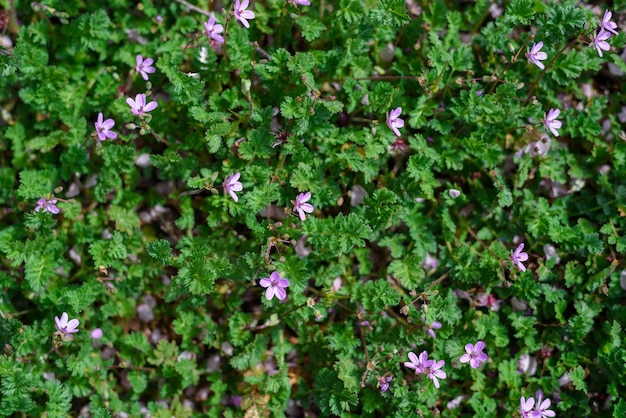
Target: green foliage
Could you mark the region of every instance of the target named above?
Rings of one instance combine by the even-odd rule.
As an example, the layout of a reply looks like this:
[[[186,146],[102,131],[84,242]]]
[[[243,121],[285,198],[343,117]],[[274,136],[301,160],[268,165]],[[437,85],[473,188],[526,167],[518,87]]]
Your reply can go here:
[[[619,32],[608,39],[611,49],[599,56],[593,43],[606,6],[574,1],[514,0],[505,3],[402,0],[315,2],[307,6],[288,1],[253,2],[249,29],[232,16],[233,3],[110,0],[106,2],[52,0],[45,2],[4,2],[0,20],[0,251],[0,416],[252,416],[519,416],[519,400],[542,390],[559,416],[626,416],[625,268],[626,152],[623,129],[624,65],[618,53],[624,47],[622,1],[611,10]],[[428,377],[404,366],[410,352],[445,361],[439,390]],[[484,340],[489,360],[475,369],[459,361],[466,344]],[[289,280],[284,300],[266,300],[265,277],[275,270]],[[125,100],[144,94],[159,107],[142,115],[133,115]],[[99,114],[115,122],[116,139],[99,140],[95,124]],[[54,319],[64,314],[79,321],[78,332],[65,336]],[[223,26],[224,44],[206,34],[207,12]],[[137,55],[155,60],[147,81],[135,68]],[[526,54],[540,41],[547,56],[541,69]],[[549,109],[560,109],[558,136],[543,121]],[[389,112],[401,106],[400,137],[386,123]],[[521,242],[528,255],[522,272],[510,257]],[[304,216],[294,207],[297,194],[311,192]],[[58,215],[39,207],[39,199],[56,200]],[[535,370],[523,370],[522,354],[537,362]],[[238,172],[241,185],[223,183]]]

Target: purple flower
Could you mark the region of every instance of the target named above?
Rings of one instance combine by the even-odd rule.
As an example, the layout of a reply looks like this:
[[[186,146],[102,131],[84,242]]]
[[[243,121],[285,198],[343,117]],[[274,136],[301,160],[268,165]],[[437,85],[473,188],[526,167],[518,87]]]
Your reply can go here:
[[[389,383],[392,379],[394,377],[390,375],[386,375],[381,378],[379,378],[379,381],[380,391],[384,393],[385,392],[389,389]]]
[[[427,330],[428,335],[432,338],[436,338],[436,335],[434,331],[435,329],[439,329],[442,328],[442,324],[438,321],[434,321]]]
[[[559,137],[558,129],[560,129],[563,123],[557,119],[560,113],[560,110],[551,108],[548,113],[542,120],[545,126],[552,132],[555,137]]]
[[[535,418],[546,418],[555,417],[555,412],[547,408],[551,407],[551,402],[549,398],[543,399],[543,392],[538,390],[536,394],[537,400],[535,410]]]
[[[243,190],[242,183],[238,181],[240,177],[240,172],[237,173],[227,178],[223,184],[224,191],[228,193],[232,197],[235,202],[238,202],[238,197],[235,192]]]
[[[216,24],[216,19],[212,14],[208,21],[204,23],[205,30],[209,38],[221,44],[225,42],[224,38],[222,37],[221,33],[223,33],[224,29],[222,24]]]
[[[314,209],[311,204],[307,203],[311,197],[311,192],[301,193],[297,196],[295,201],[291,201],[292,204],[294,204],[294,211],[297,211],[301,220],[304,221],[306,217],[305,213],[312,213]]]
[[[117,138],[117,133],[110,130],[115,125],[115,121],[110,118],[103,121],[103,114],[99,112],[97,120],[94,124],[99,141],[103,141],[108,138],[113,139]]]
[[[101,328],[96,328],[91,331],[90,336],[93,339],[99,339],[103,336],[103,332]]]
[[[249,0],[243,0],[243,2],[236,0],[234,10],[234,17],[243,24],[244,27],[249,28],[249,24],[247,20],[256,18],[254,12],[250,10],[246,10],[249,4]]]
[[[541,61],[547,59],[547,53],[540,51],[544,45],[542,41],[538,43],[534,43],[530,50],[526,55],[529,61],[537,66],[543,70],[545,67]]]
[[[429,360],[428,363],[424,369],[424,373],[433,381],[436,388],[439,388],[440,386],[438,379],[444,379],[448,376],[446,374],[443,370],[439,370],[445,365],[445,361],[441,360],[437,362],[434,360]]]
[[[58,200],[54,199],[47,200],[43,198],[42,198],[38,200],[37,205],[35,208],[35,211],[38,212],[43,210],[43,212],[47,212],[57,215],[60,211],[59,209],[56,205],[57,201]]]
[[[615,29],[617,28],[617,24],[611,21],[612,16],[612,12],[608,10],[606,10],[601,23],[601,28],[616,35],[618,35],[617,31]]]
[[[523,395],[520,400],[520,412],[522,418],[550,418],[556,416],[555,412],[549,409],[551,402],[549,398],[543,399],[543,394],[540,390],[537,393],[537,401],[535,405],[535,399],[531,396],[527,401]],[[535,408],[533,411],[533,407]]]
[[[134,100],[130,98],[125,99],[127,103],[131,108],[131,112],[136,115],[143,116],[147,112],[151,111],[158,107],[158,103],[155,101],[146,104],[146,94],[137,94]]]
[[[402,136],[398,128],[404,127],[404,120],[398,117],[402,114],[402,107],[398,107],[392,110],[391,112],[387,114],[386,125],[393,131],[396,136]]]
[[[309,0],[291,0],[292,3],[304,6],[310,6],[311,4]]]
[[[521,263],[528,260],[528,255],[526,252],[522,252],[522,251],[524,247],[524,243],[521,243],[517,248],[516,250],[511,253],[510,260],[517,266],[520,271],[525,272],[527,268]]]
[[[144,59],[141,55],[136,55],[136,65],[135,70],[141,74],[142,78],[146,81],[148,81],[148,74],[154,73],[156,70],[152,65],[154,61],[152,58],[148,58]]]
[[[478,368],[482,362],[485,362],[488,358],[487,354],[482,352],[485,347],[485,343],[482,341],[478,341],[475,345],[471,344],[467,344],[465,347],[466,354],[462,355],[460,358],[460,362],[465,363],[469,362],[472,368]]]
[[[432,362],[432,360],[428,360],[428,356],[427,351],[423,351],[419,356],[412,352],[408,352],[409,362],[404,362],[404,366],[415,370],[415,374],[419,374],[424,373],[426,367],[428,367]]]
[[[290,285],[289,280],[282,278],[278,272],[272,272],[269,278],[262,278],[259,283],[262,287],[267,288],[266,293],[266,299],[270,300],[275,296],[280,300],[284,300],[287,295],[284,289]]]
[[[604,57],[603,56],[602,50],[606,51],[610,51],[610,44],[605,41],[611,37],[611,33],[607,31],[602,27],[595,37],[593,43],[600,57]]]
[[[58,331],[65,335],[67,334],[74,333],[78,332],[79,321],[77,319],[73,319],[68,321],[69,318],[67,313],[63,311],[61,318],[55,317],[55,325]]]

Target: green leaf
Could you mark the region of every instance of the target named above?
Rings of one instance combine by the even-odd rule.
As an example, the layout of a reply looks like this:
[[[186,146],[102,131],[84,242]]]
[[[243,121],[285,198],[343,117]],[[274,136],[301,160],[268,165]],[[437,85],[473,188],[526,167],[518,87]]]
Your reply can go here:
[[[581,391],[586,394],[588,392],[586,383],[584,382],[585,372],[583,368],[579,365],[569,372],[569,376],[572,382],[576,389]]]
[[[372,229],[363,218],[351,212],[347,217],[341,213],[334,218],[326,218],[324,219],[309,217],[302,223],[303,233],[308,236],[308,243],[316,248],[317,251],[328,252],[333,253],[338,255],[348,253],[355,247],[361,247],[365,246],[365,241],[371,239],[372,233]]]
[[[410,20],[406,10],[406,4],[404,0],[380,0],[376,5],[374,9],[371,9],[367,15],[367,19],[369,23],[375,26],[385,26],[398,27],[407,24]]]
[[[156,259],[162,266],[166,265],[170,265],[173,259],[171,252],[171,247],[169,242],[163,239],[159,239],[149,243],[146,246],[146,250],[150,256]]]
[[[326,30],[326,26],[321,22],[317,19],[315,19],[302,15],[295,20],[298,25],[302,30],[302,34],[306,41],[310,42],[320,37],[322,33]]]
[[[513,0],[506,9],[502,18],[502,23],[510,27],[530,24],[535,15],[535,3],[531,0]]]
[[[387,307],[394,307],[400,302],[400,295],[394,290],[389,282],[383,279],[369,281],[363,286],[360,297],[363,307],[370,312],[378,312],[383,310]]]

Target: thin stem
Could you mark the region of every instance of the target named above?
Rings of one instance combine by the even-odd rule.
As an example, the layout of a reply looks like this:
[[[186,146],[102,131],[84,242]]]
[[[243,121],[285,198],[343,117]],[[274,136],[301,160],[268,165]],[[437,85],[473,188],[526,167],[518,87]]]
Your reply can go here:
[[[568,48],[577,43],[579,39],[578,37],[568,43],[555,54],[539,75],[537,79],[532,83],[524,103],[525,105],[529,101],[532,96],[532,93],[547,71],[553,64],[558,57]]]
[[[211,13],[191,4],[188,2],[184,0],[174,0],[177,2],[182,5],[191,10],[209,17],[211,16]]]

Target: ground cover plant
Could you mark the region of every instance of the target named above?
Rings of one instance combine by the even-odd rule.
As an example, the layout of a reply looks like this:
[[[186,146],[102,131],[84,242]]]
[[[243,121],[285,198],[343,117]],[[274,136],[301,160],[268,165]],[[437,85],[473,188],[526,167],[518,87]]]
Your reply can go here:
[[[626,101],[624,3],[526,0],[500,1],[389,0],[127,1],[0,1],[0,416],[163,417],[225,416],[566,417],[626,417],[626,237]]]

